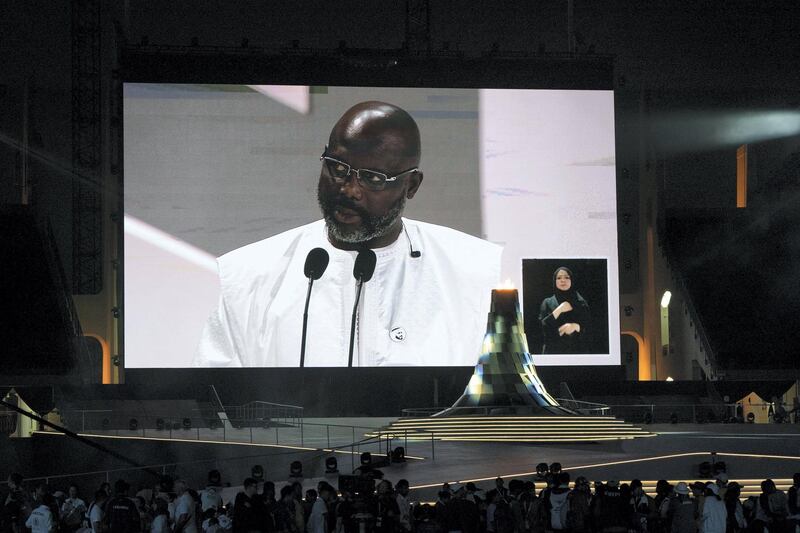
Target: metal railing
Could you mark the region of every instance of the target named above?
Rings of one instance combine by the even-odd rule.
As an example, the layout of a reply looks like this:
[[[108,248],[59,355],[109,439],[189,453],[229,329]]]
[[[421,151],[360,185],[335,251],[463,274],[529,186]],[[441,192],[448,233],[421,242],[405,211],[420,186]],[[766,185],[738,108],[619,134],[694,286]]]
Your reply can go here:
[[[556,400],[561,406],[586,416],[610,416],[610,408],[608,405],[600,403],[577,400],[570,398],[556,398]]]
[[[195,477],[200,483],[209,469],[224,469],[229,470],[234,466],[250,468],[254,463],[268,463],[275,460],[275,454],[250,454],[234,457],[218,457],[188,461],[89,471],[25,478],[27,484],[42,481],[48,484],[63,482],[77,482],[83,486],[98,486],[103,482],[110,482],[121,477],[132,484],[145,486],[153,480],[152,474],[169,475],[173,477]],[[339,467],[346,472],[343,465],[349,463],[352,473],[360,463],[359,457],[362,452],[371,452],[374,460],[384,456],[388,458],[394,445],[402,438],[396,435],[390,436],[368,437],[342,445],[319,449],[310,448],[308,451],[320,452],[310,459],[312,463],[319,458],[321,454],[345,454],[350,456],[350,460],[339,458]],[[434,442],[431,439],[431,458],[435,457]],[[415,431],[406,432],[405,445],[408,450],[408,436]],[[316,426],[324,426],[320,424],[312,424]],[[6,482],[0,480],[0,485]],[[358,426],[347,426],[353,428]]]
[[[267,423],[276,423],[296,425],[303,419],[303,408],[299,406],[273,403],[261,401],[254,401],[240,406],[226,407],[224,409],[228,416],[243,423],[253,423],[261,425]]]
[[[386,436],[379,437],[375,443],[364,435],[377,432],[380,427],[308,422],[301,418],[264,418],[259,425],[254,422],[255,418],[220,420],[215,414],[213,418],[207,418],[205,413],[194,412],[189,417],[148,414],[145,418],[135,414],[109,410],[78,410],[60,412],[62,426],[83,435],[95,435],[100,437],[139,438],[158,440],[193,441],[212,443],[231,443],[294,448],[301,450],[330,450],[352,448],[358,454],[364,451],[380,451],[380,443],[387,440]],[[428,449],[427,432],[416,431],[425,434],[424,442],[417,438],[407,438],[411,431],[401,438],[406,451],[410,453],[408,446],[410,441],[419,454],[434,454],[433,442]],[[402,436],[394,435],[388,438],[388,447]],[[378,446],[378,450],[363,448],[372,445]],[[285,423],[291,420],[296,420],[295,424]]]

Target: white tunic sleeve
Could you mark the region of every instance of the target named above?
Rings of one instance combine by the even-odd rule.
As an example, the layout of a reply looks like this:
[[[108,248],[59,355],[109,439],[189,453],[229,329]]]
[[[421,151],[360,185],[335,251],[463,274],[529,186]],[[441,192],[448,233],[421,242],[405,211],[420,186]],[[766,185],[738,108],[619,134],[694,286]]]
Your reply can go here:
[[[230,321],[224,293],[220,293],[219,303],[216,309],[209,318],[203,330],[195,357],[192,363],[194,367],[243,367],[241,354],[234,339],[234,335]]]

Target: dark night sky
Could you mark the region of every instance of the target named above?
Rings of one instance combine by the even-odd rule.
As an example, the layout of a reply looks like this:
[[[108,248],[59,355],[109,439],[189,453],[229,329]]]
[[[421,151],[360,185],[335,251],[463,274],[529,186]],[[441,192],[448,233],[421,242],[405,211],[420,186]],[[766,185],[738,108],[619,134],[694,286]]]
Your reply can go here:
[[[737,139],[709,145],[672,143],[660,136],[662,121],[676,121],[688,133],[694,128],[688,118],[710,109],[720,115],[766,107],[800,110],[800,5],[796,2],[683,2],[575,1],[575,25],[584,49],[591,44],[598,53],[616,55],[617,75],[627,81],[617,100],[635,102],[644,89],[652,94],[652,112],[643,123],[637,118],[620,122],[620,151],[636,149],[639,137],[649,135],[665,169],[664,204],[679,213],[671,219],[669,239],[721,355],[734,365],[744,366],[751,354],[769,346],[759,365],[796,366],[792,351],[800,331],[800,259],[798,169],[782,157],[770,162],[750,209],[732,213],[734,159],[730,156]],[[252,46],[283,46],[297,38],[302,46],[335,48],[341,39],[353,47],[398,48],[404,37],[404,2],[366,2],[359,0],[278,2],[218,0],[129,0],[103,3],[104,63],[110,65],[114,20],[126,21],[129,41],[137,42],[146,34],[151,44],[187,44],[195,35],[202,44],[235,46],[246,37]],[[31,109],[45,149],[56,159],[70,161],[70,2],[31,0],[6,7],[0,21],[0,133],[18,138],[23,82],[28,78],[33,86]],[[487,51],[495,42],[502,50],[535,50],[543,42],[549,51],[566,51],[566,0],[540,2],[431,0],[431,35],[434,49],[449,41],[451,48],[471,52]],[[54,177],[40,188],[45,202],[55,203],[70,190],[64,178]],[[13,168],[13,150],[0,144],[0,172]],[[13,187],[3,179],[0,200],[12,197]],[[70,224],[54,211],[55,226]]]

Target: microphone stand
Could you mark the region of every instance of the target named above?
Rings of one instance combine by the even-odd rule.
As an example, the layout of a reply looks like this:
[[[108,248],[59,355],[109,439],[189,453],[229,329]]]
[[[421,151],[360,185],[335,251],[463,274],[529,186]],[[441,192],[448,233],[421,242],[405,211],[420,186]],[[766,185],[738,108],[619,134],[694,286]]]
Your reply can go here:
[[[349,348],[348,367],[353,367],[354,346],[355,336],[356,321],[358,309],[363,283],[363,277],[359,277],[357,287],[356,297],[351,318],[351,326]]]
[[[305,301],[304,311],[303,315],[302,334],[301,346],[300,365],[301,368],[304,367],[305,354],[306,348],[306,340],[308,321],[308,311],[310,300],[311,293],[314,279],[310,277],[309,280],[307,294]]]

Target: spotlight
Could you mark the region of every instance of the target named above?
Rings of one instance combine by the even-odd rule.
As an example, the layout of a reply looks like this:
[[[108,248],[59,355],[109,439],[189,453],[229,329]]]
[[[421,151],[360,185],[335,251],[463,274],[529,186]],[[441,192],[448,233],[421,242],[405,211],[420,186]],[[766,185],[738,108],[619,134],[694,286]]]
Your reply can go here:
[[[130,431],[137,431],[138,429],[139,424],[137,419],[132,417],[129,421],[129,425],[128,426]]]
[[[335,457],[331,456],[325,459],[325,469],[326,467],[325,474],[335,474],[339,472],[338,467],[338,461]]]
[[[302,468],[302,463],[299,461],[293,461],[290,465],[290,477],[298,478],[303,476]]]
[[[182,425],[183,429],[187,430],[191,429],[192,425],[192,422],[190,418],[186,417],[182,419]]]
[[[391,454],[391,463],[405,463],[405,452],[404,447],[396,447]]]
[[[257,481],[263,481],[264,479],[264,470],[262,465],[254,465],[251,469],[251,477]]]
[[[371,466],[372,462],[372,457],[370,452],[363,452],[360,457],[360,462],[362,466]]]
[[[549,472],[549,467],[547,463],[543,462],[539,463],[536,467],[536,474],[539,479],[544,479],[547,475]]]

